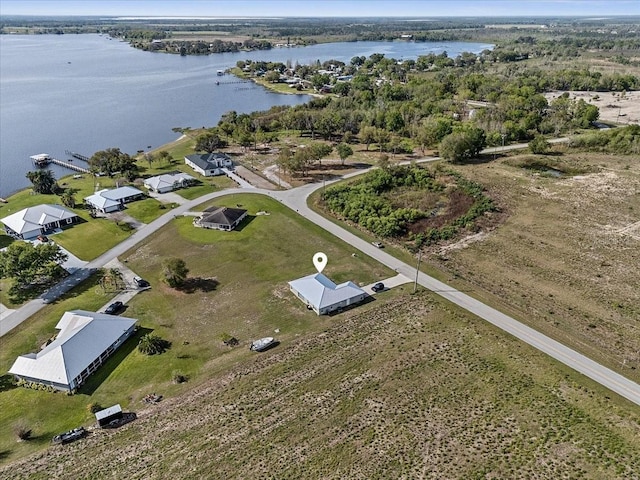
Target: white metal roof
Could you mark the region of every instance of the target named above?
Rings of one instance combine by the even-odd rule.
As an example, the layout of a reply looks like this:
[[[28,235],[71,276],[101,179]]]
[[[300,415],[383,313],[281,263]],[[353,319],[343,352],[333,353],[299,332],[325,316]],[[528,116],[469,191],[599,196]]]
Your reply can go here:
[[[337,285],[324,275],[320,273],[317,273],[289,282],[290,287],[299,293],[315,307],[319,310],[326,307],[333,305],[348,299],[356,297],[366,292],[350,281]]]
[[[195,178],[185,173],[179,172],[181,173],[168,174],[164,174],[148,178],[144,182],[145,185],[155,190],[161,189],[169,186],[173,187],[176,183],[180,184],[185,181],[191,181],[195,180]]]
[[[125,332],[133,326],[137,320],[129,318],[81,310],[66,311],[56,326],[60,331],[53,342],[36,354],[29,354],[18,357],[9,371],[12,374],[67,385],[95,360]]]
[[[102,190],[85,198],[85,201],[98,208],[103,210],[115,206],[120,206],[120,201],[112,200],[102,195],[105,190]]]
[[[121,413],[122,411],[120,404],[117,404],[112,406],[105,409],[99,411],[95,413],[95,416],[98,421],[109,417],[115,414]]]
[[[136,188],[128,186],[126,186],[113,189],[103,189],[85,198],[86,201],[100,209],[106,209],[111,207],[120,205],[121,200],[138,195],[144,194],[143,192]]]
[[[58,221],[67,219],[77,217],[77,214],[63,206],[50,204],[43,204],[32,207],[29,207],[3,218],[0,221],[15,232],[22,235],[26,232],[30,232],[35,230],[39,230],[42,226]]]

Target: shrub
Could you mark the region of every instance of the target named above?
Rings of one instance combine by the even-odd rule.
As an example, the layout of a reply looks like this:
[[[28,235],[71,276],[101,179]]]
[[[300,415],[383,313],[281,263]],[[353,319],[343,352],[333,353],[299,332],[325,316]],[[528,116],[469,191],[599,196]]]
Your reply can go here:
[[[87,405],[87,411],[92,414],[94,414],[98,412],[99,411],[103,410],[103,408],[100,404],[96,402],[92,402]]]
[[[539,135],[534,138],[534,139],[530,141],[528,145],[530,150],[534,154],[546,154],[549,150],[551,145],[549,143],[543,136]]]
[[[173,383],[179,384],[187,382],[188,378],[186,375],[181,372],[177,370],[176,370],[172,372],[172,379]]]
[[[171,343],[167,341],[156,335],[150,333],[141,337],[138,346],[138,350],[142,353],[148,355],[160,354],[164,352],[171,347]]]
[[[27,426],[26,422],[20,421],[14,425],[13,430],[14,434],[15,434],[19,441],[26,441],[30,439],[32,434],[32,430]]]

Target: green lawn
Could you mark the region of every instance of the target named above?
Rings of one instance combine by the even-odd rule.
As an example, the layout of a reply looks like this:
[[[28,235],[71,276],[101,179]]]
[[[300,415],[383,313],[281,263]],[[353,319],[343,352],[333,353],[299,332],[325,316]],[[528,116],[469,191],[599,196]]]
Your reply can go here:
[[[124,213],[140,221],[140,222],[148,224],[163,214],[167,212],[167,208],[171,206],[166,206],[154,198],[146,198],[146,199],[133,202],[127,204]]]
[[[0,391],[0,452],[8,452],[0,462],[17,458],[48,445],[51,435],[92,420],[85,410],[88,403],[97,402],[104,406],[119,403],[126,409],[137,410],[144,395],[154,391],[169,397],[181,393],[207,380],[212,374],[249,359],[252,353],[246,348],[251,340],[273,334],[284,343],[308,332],[318,332],[354,314],[374,308],[379,302],[373,302],[333,317],[317,317],[289,292],[287,281],[315,272],[311,258],[316,251],[324,251],[330,260],[324,273],[338,283],[346,280],[367,283],[395,274],[364,255],[351,256],[351,248],[270,198],[256,195],[234,195],[218,199],[217,205],[241,205],[249,211],[250,218],[241,225],[239,231],[225,232],[195,228],[190,217],[179,217],[121,258],[138,274],[151,282],[152,288],[136,296],[122,315],[139,319],[139,325],[172,342],[172,348],[162,355],[147,357],[136,351],[134,339],[94,375],[78,395],[71,396],[14,388]],[[75,308],[94,310],[109,301],[94,281],[74,291],[63,300],[47,307],[3,338],[0,353],[0,371],[6,371],[18,355],[33,351],[54,333],[54,327],[64,311]],[[160,281],[162,259],[172,256],[183,258],[190,270],[189,292],[170,289]],[[33,428],[37,441],[16,444],[11,427],[19,420],[24,420]],[[223,333],[235,336],[240,342],[240,347],[232,349],[222,344]],[[189,383],[176,385],[170,381],[175,370],[189,376]],[[255,216],[258,211],[268,211],[270,215]],[[390,292],[384,298],[393,298],[396,292]]]
[[[51,237],[54,242],[58,243],[81,259],[87,261],[94,259],[112,248],[130,236],[134,232],[121,229],[114,221],[104,218],[91,218],[86,210],[76,210],[83,220],[81,223],[75,224],[63,230],[62,232]]]

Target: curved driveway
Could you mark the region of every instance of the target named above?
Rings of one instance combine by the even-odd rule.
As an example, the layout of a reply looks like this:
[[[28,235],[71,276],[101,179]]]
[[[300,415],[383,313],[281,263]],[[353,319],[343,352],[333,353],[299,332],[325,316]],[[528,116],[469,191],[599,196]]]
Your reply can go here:
[[[323,184],[312,184],[285,191],[271,191],[259,189],[247,189],[235,188],[212,193],[183,204],[135,232],[131,237],[91,262],[85,268],[72,275],[50,292],[50,299],[55,298],[87,278],[89,274],[123,253],[172,220],[202,203],[221,196],[236,193],[262,194],[272,197],[342,240],[388,267],[410,278],[414,278],[416,271],[414,267],[403,262],[363,240],[311,210],[307,204],[308,196],[319,188],[323,188]],[[499,328],[633,402],[640,406],[640,385],[522,323],[426,274],[421,272],[417,275],[419,284],[462,308]],[[43,307],[46,302],[42,297],[32,301],[0,321],[0,337]],[[350,177],[364,173],[360,170],[345,177]],[[325,182],[330,185],[340,179]]]

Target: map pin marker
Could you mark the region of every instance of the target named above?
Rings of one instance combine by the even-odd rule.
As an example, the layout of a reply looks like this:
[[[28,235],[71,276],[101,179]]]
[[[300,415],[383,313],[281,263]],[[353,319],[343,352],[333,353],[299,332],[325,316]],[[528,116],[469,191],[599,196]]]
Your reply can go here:
[[[320,274],[326,265],[328,260],[326,255],[325,254],[321,252],[317,252],[313,257],[313,261],[314,265]]]

